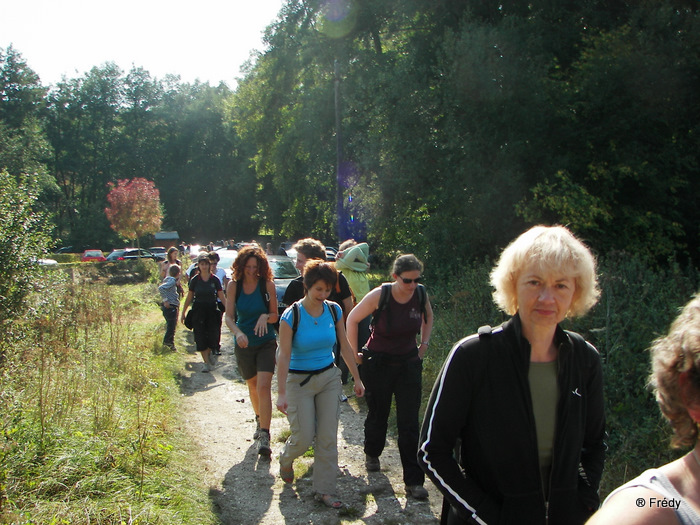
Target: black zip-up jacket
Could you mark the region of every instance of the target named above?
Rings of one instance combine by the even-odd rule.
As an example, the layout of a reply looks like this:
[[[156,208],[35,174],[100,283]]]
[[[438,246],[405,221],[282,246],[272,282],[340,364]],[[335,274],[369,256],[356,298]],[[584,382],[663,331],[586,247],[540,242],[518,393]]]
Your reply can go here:
[[[463,523],[576,525],[583,523],[599,506],[598,490],[605,454],[605,426],[601,361],[597,350],[578,335],[557,327],[555,341],[559,345],[558,376],[559,396],[548,503],[545,498],[539,464],[536,431],[528,378],[531,346],[521,334],[521,319],[517,316],[488,333],[468,337],[457,343],[448,356],[434,386],[424,419],[419,443],[418,460],[425,472],[441,491],[452,508],[450,512]],[[455,459],[455,447],[459,444],[459,460]]]

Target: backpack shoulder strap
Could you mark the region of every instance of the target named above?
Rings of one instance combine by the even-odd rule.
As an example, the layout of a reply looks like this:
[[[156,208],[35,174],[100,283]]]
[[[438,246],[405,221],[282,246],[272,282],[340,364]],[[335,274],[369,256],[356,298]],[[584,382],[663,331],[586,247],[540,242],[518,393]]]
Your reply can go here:
[[[300,315],[298,302],[294,302],[292,305],[292,326],[293,334],[295,334],[297,330],[299,322],[299,317]]]
[[[269,313],[270,297],[266,285],[267,281],[265,279],[261,278],[259,281],[258,286],[266,309]]]
[[[416,291],[419,300],[421,312],[424,321],[426,318],[426,311],[427,293],[425,288],[423,284],[418,284]]]
[[[237,281],[233,281],[236,283],[235,302],[236,304],[238,300],[239,299],[242,292],[242,282]]]
[[[389,299],[391,292],[391,283],[383,283],[381,286],[381,291],[379,300],[377,308],[374,313],[372,319],[371,324],[373,327],[376,323],[382,311],[386,309],[389,303]]]
[[[324,302],[328,307],[333,319],[334,327],[337,322],[338,320],[338,314],[333,304],[326,300]]]
[[[485,337],[489,337],[492,333],[492,327],[489,325],[480,326],[477,332],[481,341]]]

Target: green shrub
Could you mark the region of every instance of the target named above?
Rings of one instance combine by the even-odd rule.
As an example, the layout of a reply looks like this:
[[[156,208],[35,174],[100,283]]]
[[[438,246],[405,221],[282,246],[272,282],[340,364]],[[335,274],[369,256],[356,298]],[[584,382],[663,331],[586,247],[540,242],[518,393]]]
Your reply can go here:
[[[0,326],[7,320],[22,317],[25,313],[26,300],[35,283],[39,278],[39,266],[31,261],[43,257],[49,240],[47,234],[49,230],[45,217],[34,210],[39,190],[37,182],[29,177],[22,177],[18,181],[4,169],[0,174]]]

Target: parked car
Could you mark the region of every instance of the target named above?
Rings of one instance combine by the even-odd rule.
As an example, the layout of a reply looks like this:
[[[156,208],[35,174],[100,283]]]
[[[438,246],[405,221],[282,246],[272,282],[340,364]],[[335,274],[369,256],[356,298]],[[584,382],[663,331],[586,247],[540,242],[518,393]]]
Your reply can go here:
[[[231,279],[232,272],[231,267],[234,261],[237,256],[238,252],[237,250],[227,249],[221,249],[216,252],[219,256],[220,260],[217,267],[224,270],[228,279]]]
[[[167,251],[165,247],[150,247],[149,250],[156,258],[156,260],[160,261],[164,261],[165,260],[167,255]]]
[[[267,257],[274,277],[274,281],[278,303],[278,308],[280,315],[289,306],[282,301],[286,290],[290,282],[298,277],[300,274],[295,265],[295,260],[290,257],[284,256],[271,255]]]
[[[62,247],[57,249],[54,253],[59,254],[68,253],[72,253],[73,251],[73,246],[64,246]]]
[[[30,258],[31,262],[35,263],[41,266],[51,266],[55,267],[59,266],[57,261],[53,259],[41,258],[38,259],[34,258]]]
[[[129,248],[117,249],[112,251],[105,259],[110,262],[125,260],[136,260],[140,258],[147,258],[156,261],[156,256],[148,250],[145,249]]]
[[[83,252],[81,259],[81,261],[85,262],[92,261],[100,262],[107,261],[102,251],[93,249],[88,249]]]

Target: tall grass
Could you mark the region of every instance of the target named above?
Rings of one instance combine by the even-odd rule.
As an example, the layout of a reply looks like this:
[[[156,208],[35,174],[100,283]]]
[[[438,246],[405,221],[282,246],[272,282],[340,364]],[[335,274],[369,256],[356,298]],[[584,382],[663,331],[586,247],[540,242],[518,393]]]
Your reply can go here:
[[[176,431],[178,389],[173,372],[180,367],[179,357],[159,351],[160,321],[153,302],[156,287],[149,283],[116,287],[70,279],[60,272],[54,272],[37,286],[30,312],[0,333],[0,354],[5,356],[0,369],[0,418],[3,441],[0,451],[0,515],[2,523],[212,523],[205,490],[199,486],[186,458],[191,452]]]

